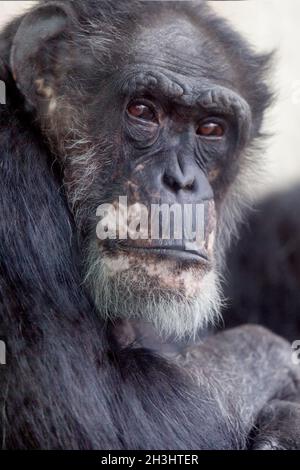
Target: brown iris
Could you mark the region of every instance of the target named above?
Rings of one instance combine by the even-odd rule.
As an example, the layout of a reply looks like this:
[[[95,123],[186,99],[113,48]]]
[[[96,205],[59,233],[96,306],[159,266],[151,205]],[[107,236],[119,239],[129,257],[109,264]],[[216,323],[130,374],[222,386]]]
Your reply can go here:
[[[128,114],[138,119],[140,119],[146,121],[156,122],[157,121],[155,113],[153,109],[149,106],[143,103],[139,102],[130,103],[127,109]]]
[[[224,127],[219,123],[213,121],[209,122],[201,123],[197,129],[197,134],[204,137],[219,137],[219,138],[223,136],[225,131],[224,132]]]

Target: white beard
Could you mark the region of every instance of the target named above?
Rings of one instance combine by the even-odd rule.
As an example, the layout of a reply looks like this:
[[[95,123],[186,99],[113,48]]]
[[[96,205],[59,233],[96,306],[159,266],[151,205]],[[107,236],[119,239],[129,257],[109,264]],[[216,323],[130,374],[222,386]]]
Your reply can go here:
[[[121,255],[114,258],[101,254],[96,246],[90,253],[86,268],[85,282],[93,296],[97,309],[104,319],[132,319],[150,322],[162,337],[174,336],[178,338],[185,336],[193,337],[200,330],[215,322],[219,317],[221,306],[220,284],[217,274],[212,270],[200,276],[193,268],[180,274],[179,278],[182,289],[175,288],[177,278],[173,275],[167,262],[155,262],[143,265],[137,258],[134,263],[127,255]],[[152,273],[155,266],[155,274]]]

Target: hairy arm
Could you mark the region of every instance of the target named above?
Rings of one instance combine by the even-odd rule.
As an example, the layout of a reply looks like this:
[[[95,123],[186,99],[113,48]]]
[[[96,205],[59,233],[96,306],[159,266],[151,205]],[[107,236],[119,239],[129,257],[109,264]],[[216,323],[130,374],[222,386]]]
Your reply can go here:
[[[234,427],[239,426],[248,437],[247,442],[247,448],[262,449],[300,449],[300,367],[292,364],[291,348],[289,343],[265,329],[261,327],[248,325],[222,332],[207,339],[200,346],[188,348],[182,359],[184,366],[195,375],[201,387],[207,387],[208,391],[214,399],[218,400],[224,420],[231,420]]]

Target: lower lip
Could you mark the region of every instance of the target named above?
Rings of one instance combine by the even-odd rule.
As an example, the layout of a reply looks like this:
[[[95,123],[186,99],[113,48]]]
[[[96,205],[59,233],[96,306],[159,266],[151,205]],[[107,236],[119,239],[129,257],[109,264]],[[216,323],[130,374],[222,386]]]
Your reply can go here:
[[[202,263],[200,264],[209,266],[210,262],[205,256],[203,256],[199,253],[185,250],[168,248],[156,248],[134,247],[130,246],[126,247],[122,246],[122,251],[127,251],[131,252],[133,251],[140,252],[144,254],[154,255],[158,257],[163,257],[170,258],[181,261]]]

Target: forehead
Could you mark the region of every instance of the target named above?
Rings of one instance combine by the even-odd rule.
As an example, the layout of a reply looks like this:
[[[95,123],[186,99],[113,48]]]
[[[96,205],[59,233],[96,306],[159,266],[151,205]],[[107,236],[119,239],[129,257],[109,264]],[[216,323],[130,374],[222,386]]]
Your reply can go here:
[[[195,26],[186,18],[182,18],[172,15],[167,21],[161,20],[153,23],[147,27],[143,26],[136,38],[136,51],[141,54],[151,51],[164,55],[170,52],[182,53],[184,48],[191,55],[196,56],[199,36],[199,32]]]
[[[136,35],[133,45],[134,57],[136,62],[147,63],[156,67],[163,67],[168,69],[172,72],[185,76],[198,79],[202,77],[219,79],[223,78],[231,79],[232,75],[228,69],[228,64],[226,60],[226,51],[224,47],[217,39],[214,35],[213,31],[208,32],[195,23],[189,17],[184,17],[169,13],[167,18],[160,18],[148,25],[141,26],[140,30]]]
[[[170,14],[166,21],[162,18],[150,24],[141,26],[135,37],[131,46],[132,52],[129,62],[126,67],[126,80],[131,88],[146,88],[150,86],[157,89],[165,94],[166,90],[171,91],[175,97],[183,95],[186,101],[192,100],[192,95],[199,95],[202,89],[212,84],[230,86],[234,84],[234,78],[233,73],[227,62],[224,47],[214,38],[213,33],[209,34],[189,19]]]

